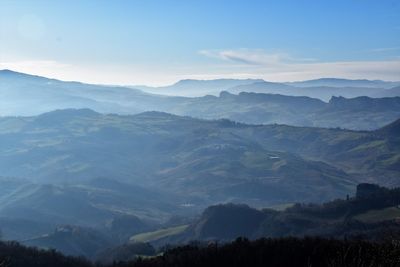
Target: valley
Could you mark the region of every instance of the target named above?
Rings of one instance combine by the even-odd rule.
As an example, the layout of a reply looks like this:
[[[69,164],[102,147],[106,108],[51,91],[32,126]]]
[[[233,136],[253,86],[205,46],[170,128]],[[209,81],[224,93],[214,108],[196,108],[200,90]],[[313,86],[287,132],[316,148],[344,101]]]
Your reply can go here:
[[[68,109],[54,111],[37,116],[0,118],[0,170],[3,175],[0,199],[0,219],[3,238],[20,241],[24,244],[42,247],[55,247],[69,255],[81,255],[93,259],[105,247],[115,247],[129,240],[153,243],[157,245],[186,242],[192,239],[207,239],[195,225],[188,227],[205,208],[204,216],[224,215],[224,206],[206,209],[217,203],[236,203],[227,206],[249,215],[249,220],[236,230],[224,227],[234,217],[218,224],[214,233],[206,234],[221,240],[230,240],[238,236],[258,237],[267,236],[280,237],[286,230],[281,229],[279,220],[263,230],[253,230],[245,224],[258,224],[270,216],[288,218],[295,216],[290,212],[259,211],[270,206],[290,206],[288,203],[320,203],[354,194],[356,185],[365,182],[375,183],[391,187],[398,186],[399,162],[399,120],[375,131],[361,131],[280,125],[250,125],[227,120],[205,120],[159,112],[148,112],[132,115],[103,114],[87,109]],[[304,222],[311,234],[321,230],[308,228],[321,220],[314,218]],[[359,220],[372,220],[380,215],[367,214],[358,216]],[[258,209],[251,209],[245,203]]]

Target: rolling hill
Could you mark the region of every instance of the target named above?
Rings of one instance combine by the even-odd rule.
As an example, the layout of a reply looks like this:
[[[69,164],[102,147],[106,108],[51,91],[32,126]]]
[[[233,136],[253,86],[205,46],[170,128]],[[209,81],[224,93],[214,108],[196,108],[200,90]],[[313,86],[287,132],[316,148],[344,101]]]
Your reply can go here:
[[[4,186],[0,189],[0,227],[7,238],[20,239],[33,239],[61,224],[78,225],[112,233],[112,239],[122,241],[137,233],[156,230],[158,224],[166,222],[175,215],[193,217],[206,207],[219,203],[243,203],[260,208],[273,205],[297,202],[321,202],[344,197],[353,192],[356,184],[360,182],[372,182],[390,186],[399,186],[399,163],[400,157],[399,120],[375,131],[359,131],[279,125],[249,125],[226,120],[204,120],[157,112],[147,112],[135,115],[101,114],[88,109],[66,109],[29,117],[0,117],[0,169]]]
[[[245,205],[224,204],[208,207],[199,218],[183,231],[170,236],[164,241],[162,236],[159,240],[150,240],[154,245],[161,245],[168,243],[183,243],[193,240],[199,240],[206,241],[210,240],[223,241],[230,241],[240,236],[252,239],[264,237],[275,237],[294,236],[298,237],[311,236],[323,236],[329,238],[353,238],[358,236],[377,241],[384,241],[385,233],[396,232],[400,229],[398,222],[400,217],[399,200],[399,188],[389,189],[370,184],[360,184],[357,188],[356,196],[344,200],[339,199],[319,205],[315,204],[297,204],[282,211],[267,209],[258,210]]]
[[[297,155],[284,152],[276,152],[250,138],[244,136],[250,130],[262,131],[263,127],[237,124],[229,121],[207,121],[154,112],[130,116],[104,115],[87,110],[64,110],[44,114],[36,117],[16,118],[5,118],[0,121],[0,140],[6,144],[2,149],[0,168],[5,175],[17,177],[26,177],[41,183],[79,183],[98,177],[106,177],[141,186],[166,190],[178,196],[180,192],[185,192],[186,202],[208,204],[223,201],[251,201],[253,205],[258,202],[273,201],[281,202],[302,199],[317,201],[345,194],[354,180],[344,172],[323,162],[307,160]],[[313,196],[309,195],[310,186],[316,186]]]
[[[53,210],[57,213],[60,208],[56,203],[76,204],[85,219],[85,214],[98,214],[96,221],[103,221],[117,211],[138,214],[145,218],[158,217],[172,207],[177,211],[187,212],[220,202],[247,203],[256,206],[301,201],[322,201],[347,195],[357,182],[370,181],[388,185],[399,185],[398,175],[399,157],[398,121],[379,130],[370,132],[333,129],[298,127],[279,125],[247,125],[226,120],[208,121],[156,112],[149,112],[131,116],[106,115],[87,110],[60,110],[33,117],[8,117],[0,119],[0,140],[2,144],[0,158],[0,169],[4,176],[27,178],[34,185],[18,186],[4,191],[0,205],[0,214],[16,216],[20,209],[28,211],[40,211],[38,218],[52,216]],[[68,206],[60,218],[54,217],[54,221],[64,221],[74,209]],[[53,208],[39,203],[52,203]],[[71,218],[67,223],[76,223]]]

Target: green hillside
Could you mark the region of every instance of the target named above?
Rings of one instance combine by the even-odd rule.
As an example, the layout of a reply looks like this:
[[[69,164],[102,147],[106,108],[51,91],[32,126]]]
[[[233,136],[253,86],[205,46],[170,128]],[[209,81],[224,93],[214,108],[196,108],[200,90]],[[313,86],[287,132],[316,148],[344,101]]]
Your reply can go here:
[[[383,221],[400,219],[400,208],[396,206],[397,207],[390,207],[380,210],[372,210],[358,215],[354,217],[356,219],[365,222],[373,223],[375,222],[379,222]]]
[[[11,226],[9,222],[4,229],[4,236],[20,238],[32,238],[33,233],[40,233],[56,224],[68,224],[107,228],[110,222],[119,216],[135,216],[149,225],[163,223],[174,215],[193,217],[207,207],[219,203],[243,203],[259,208],[297,202],[315,202],[319,203],[353,194],[356,183],[372,181],[379,184],[394,186],[398,185],[400,146],[398,132],[398,121],[376,131],[358,131],[278,125],[248,125],[225,120],[209,121],[157,112],[148,112],[132,116],[106,115],[85,109],[81,110],[60,110],[33,117],[12,117],[0,118],[0,170],[5,177],[21,177],[20,179],[4,178],[4,186],[0,191],[0,217],[17,219],[20,223]],[[24,222],[35,220],[35,229],[27,232]],[[139,232],[132,233],[114,231],[122,240]],[[155,229],[140,229],[145,232]]]
[[[188,225],[180,225],[182,226],[177,226],[158,230],[150,232],[142,233],[132,236],[130,239],[131,242],[150,242],[158,240],[164,238],[176,235],[181,233],[187,229]]]

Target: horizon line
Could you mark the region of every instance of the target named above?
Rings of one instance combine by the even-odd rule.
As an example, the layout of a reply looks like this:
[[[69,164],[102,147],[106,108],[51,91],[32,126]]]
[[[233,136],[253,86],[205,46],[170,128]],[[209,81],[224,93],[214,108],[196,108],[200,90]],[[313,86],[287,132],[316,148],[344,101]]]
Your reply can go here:
[[[0,72],[8,72],[41,78],[42,78],[64,82],[73,82],[85,84],[108,86],[129,87],[131,88],[135,86],[141,86],[155,88],[172,86],[182,81],[207,81],[230,80],[239,80],[243,81],[248,80],[260,80],[264,82],[268,82],[280,84],[287,84],[304,82],[311,81],[316,81],[325,79],[340,80],[355,81],[388,82],[398,83],[400,80],[394,80],[372,79],[364,78],[356,79],[352,79],[341,77],[336,77],[320,76],[319,78],[311,79],[278,82],[274,81],[270,81],[262,78],[243,78],[239,77],[235,78],[230,78],[224,77],[212,79],[201,79],[185,78],[179,79],[172,83],[169,83],[157,86],[153,86],[144,84],[134,84],[136,83],[129,84],[103,83],[89,82],[78,80],[71,80],[54,77],[51,77],[52,75],[47,76],[47,75],[36,74],[13,70],[13,69],[6,68],[4,69],[0,69]]]

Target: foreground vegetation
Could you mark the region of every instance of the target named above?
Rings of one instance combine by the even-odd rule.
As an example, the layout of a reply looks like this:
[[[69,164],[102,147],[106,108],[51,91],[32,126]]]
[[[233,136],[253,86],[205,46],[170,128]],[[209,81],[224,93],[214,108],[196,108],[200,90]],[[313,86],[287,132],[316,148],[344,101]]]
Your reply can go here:
[[[211,266],[275,266],[339,266],[343,267],[350,266],[400,266],[400,244],[394,240],[381,243],[376,243],[357,240],[339,240],[315,238],[307,238],[301,239],[293,238],[271,239],[260,239],[255,241],[239,238],[232,243],[221,245],[217,243],[203,244],[194,244],[170,249],[160,256],[123,263],[115,263],[107,266],[120,267],[162,267]],[[5,267],[45,267],[49,266],[65,267],[69,266],[80,267],[92,267],[97,266],[81,258],[66,257],[56,252],[23,247],[16,243],[0,243],[0,266]]]

